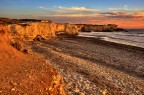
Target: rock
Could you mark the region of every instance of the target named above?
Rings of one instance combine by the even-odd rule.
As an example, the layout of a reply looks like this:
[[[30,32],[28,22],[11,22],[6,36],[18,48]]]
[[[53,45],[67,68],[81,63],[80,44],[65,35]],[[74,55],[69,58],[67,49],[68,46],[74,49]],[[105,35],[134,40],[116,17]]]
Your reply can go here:
[[[121,31],[119,32],[124,31],[126,32],[126,30],[122,28],[118,28],[113,31]]]
[[[28,45],[27,47],[23,42],[16,40],[12,40],[11,39],[10,44],[19,51],[23,52],[24,53],[30,53],[28,54],[32,53],[31,49],[29,47],[28,49]]]
[[[102,90],[100,91],[102,95],[106,95],[107,94],[107,90],[105,89],[106,90]]]
[[[51,82],[51,86],[50,84],[48,91],[49,89],[49,93],[55,93],[56,89],[58,91],[57,95],[65,95],[65,93],[63,87],[63,85],[64,87],[62,78],[59,74],[55,76],[53,76],[53,81]]]
[[[76,87],[74,91],[77,92],[81,91],[79,89],[79,88]]]
[[[17,41],[18,42],[14,41],[13,42],[12,40],[10,44],[15,48],[20,51],[23,51],[24,47],[23,47],[22,43],[21,43]]]
[[[11,91],[15,91],[17,89],[13,88],[12,87]]]
[[[65,32],[67,35],[74,36],[78,35],[78,30],[77,26],[69,24],[66,24],[65,27]]]
[[[44,40],[44,37],[40,36],[42,35],[38,35],[32,40],[36,41],[40,41]]]
[[[56,37],[57,34],[64,34],[73,36],[78,35],[78,30],[76,25],[68,24],[58,24],[51,22],[53,23],[46,23],[38,22],[34,22],[32,23],[28,23],[28,24],[24,26],[20,24],[13,24],[9,25],[9,30],[11,39],[12,38],[16,38],[21,40],[25,40],[32,41],[33,39],[40,40],[42,39],[40,38],[51,37]]]
[[[85,24],[76,24],[76,25],[78,29],[78,31],[85,32],[93,32],[91,31],[96,32],[109,32],[118,31],[122,31],[120,30],[124,31],[124,29],[120,28],[118,28],[118,25],[114,24],[101,25],[97,25]]]

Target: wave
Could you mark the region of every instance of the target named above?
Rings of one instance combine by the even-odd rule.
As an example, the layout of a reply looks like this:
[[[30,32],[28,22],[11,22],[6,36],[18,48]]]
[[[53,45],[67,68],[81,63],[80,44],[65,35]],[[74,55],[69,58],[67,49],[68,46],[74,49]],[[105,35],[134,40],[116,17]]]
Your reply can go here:
[[[141,34],[134,31],[135,32],[92,32],[88,33],[82,32],[79,33],[79,36],[88,37],[97,38],[101,38],[103,40],[112,42],[124,44],[134,46],[140,47],[144,48],[144,32],[141,33]]]

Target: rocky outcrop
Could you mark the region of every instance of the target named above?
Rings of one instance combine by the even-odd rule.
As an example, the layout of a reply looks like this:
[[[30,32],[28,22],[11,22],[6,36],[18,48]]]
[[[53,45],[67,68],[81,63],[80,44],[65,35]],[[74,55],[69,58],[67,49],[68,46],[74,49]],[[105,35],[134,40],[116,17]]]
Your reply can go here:
[[[67,24],[58,24],[51,22],[53,23],[47,23],[37,22],[35,23],[31,23],[17,24],[13,24],[9,25],[9,30],[11,34],[11,37],[14,38],[19,38],[23,40],[33,40],[33,38],[34,38],[38,35],[39,35],[45,38],[46,37],[54,37],[59,34],[73,35],[77,35],[78,34],[78,30],[76,26],[75,25]]]
[[[91,31],[96,32],[110,32],[123,30],[124,32],[124,29],[120,28],[117,27],[119,26],[114,24],[102,25],[98,25],[84,24],[76,24],[77,28],[78,26],[78,31],[85,32],[93,32]]]
[[[36,95],[36,94],[43,95],[65,95],[64,88],[63,89],[64,84],[62,78],[58,72],[53,68],[41,57],[37,55],[33,54],[25,54],[22,52],[17,50],[10,45],[9,36],[8,37],[9,27],[6,25],[0,25],[0,94],[5,95],[17,95],[21,94]],[[21,37],[23,33],[21,32],[25,32],[26,29],[26,33],[23,34],[26,34],[30,32],[28,30],[29,28],[31,33],[33,29],[34,28],[29,27],[24,29],[22,27],[20,26],[15,26],[15,32],[18,32]],[[36,27],[36,25],[31,25],[34,27]],[[34,35],[32,32],[30,35]],[[23,29],[24,30],[20,30],[21,29]]]
[[[78,35],[78,31],[77,26],[69,24],[65,24],[65,31],[67,35],[72,35],[70,36]]]

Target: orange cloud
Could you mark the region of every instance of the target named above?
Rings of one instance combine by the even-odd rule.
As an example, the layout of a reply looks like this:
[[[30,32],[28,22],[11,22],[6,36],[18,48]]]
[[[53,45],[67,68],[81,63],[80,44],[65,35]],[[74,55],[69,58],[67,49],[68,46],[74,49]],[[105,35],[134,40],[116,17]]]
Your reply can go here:
[[[107,24],[116,24],[120,26],[118,27],[127,28],[143,28],[144,30],[144,19],[143,17],[139,18],[140,17],[135,17],[131,16],[133,17],[116,18],[102,17],[104,16],[95,15],[97,16],[42,16],[39,18],[45,19],[49,19],[59,23],[75,23],[73,24],[77,23],[90,24],[102,24],[100,25]]]
[[[49,11],[43,14],[37,15],[37,18],[44,19],[49,19],[59,23],[75,23],[92,24],[116,24],[123,28],[144,28],[144,10],[132,10],[128,9],[126,5],[122,8],[109,8],[109,10],[113,10],[112,11],[106,12],[99,11],[96,9],[92,9],[84,7],[61,7],[63,6],[57,7],[51,8],[51,9],[43,7],[38,7],[41,9]],[[117,11],[113,11],[114,10],[118,10]]]

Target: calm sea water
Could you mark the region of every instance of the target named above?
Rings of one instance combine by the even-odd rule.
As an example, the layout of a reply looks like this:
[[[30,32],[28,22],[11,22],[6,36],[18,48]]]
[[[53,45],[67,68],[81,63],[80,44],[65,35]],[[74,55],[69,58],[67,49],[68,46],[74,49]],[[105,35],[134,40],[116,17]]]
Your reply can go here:
[[[128,32],[89,32],[91,33],[81,32],[80,31],[79,36],[87,37],[100,38],[103,40],[112,42],[124,44],[134,46],[140,47],[144,48],[144,29],[128,29]]]

